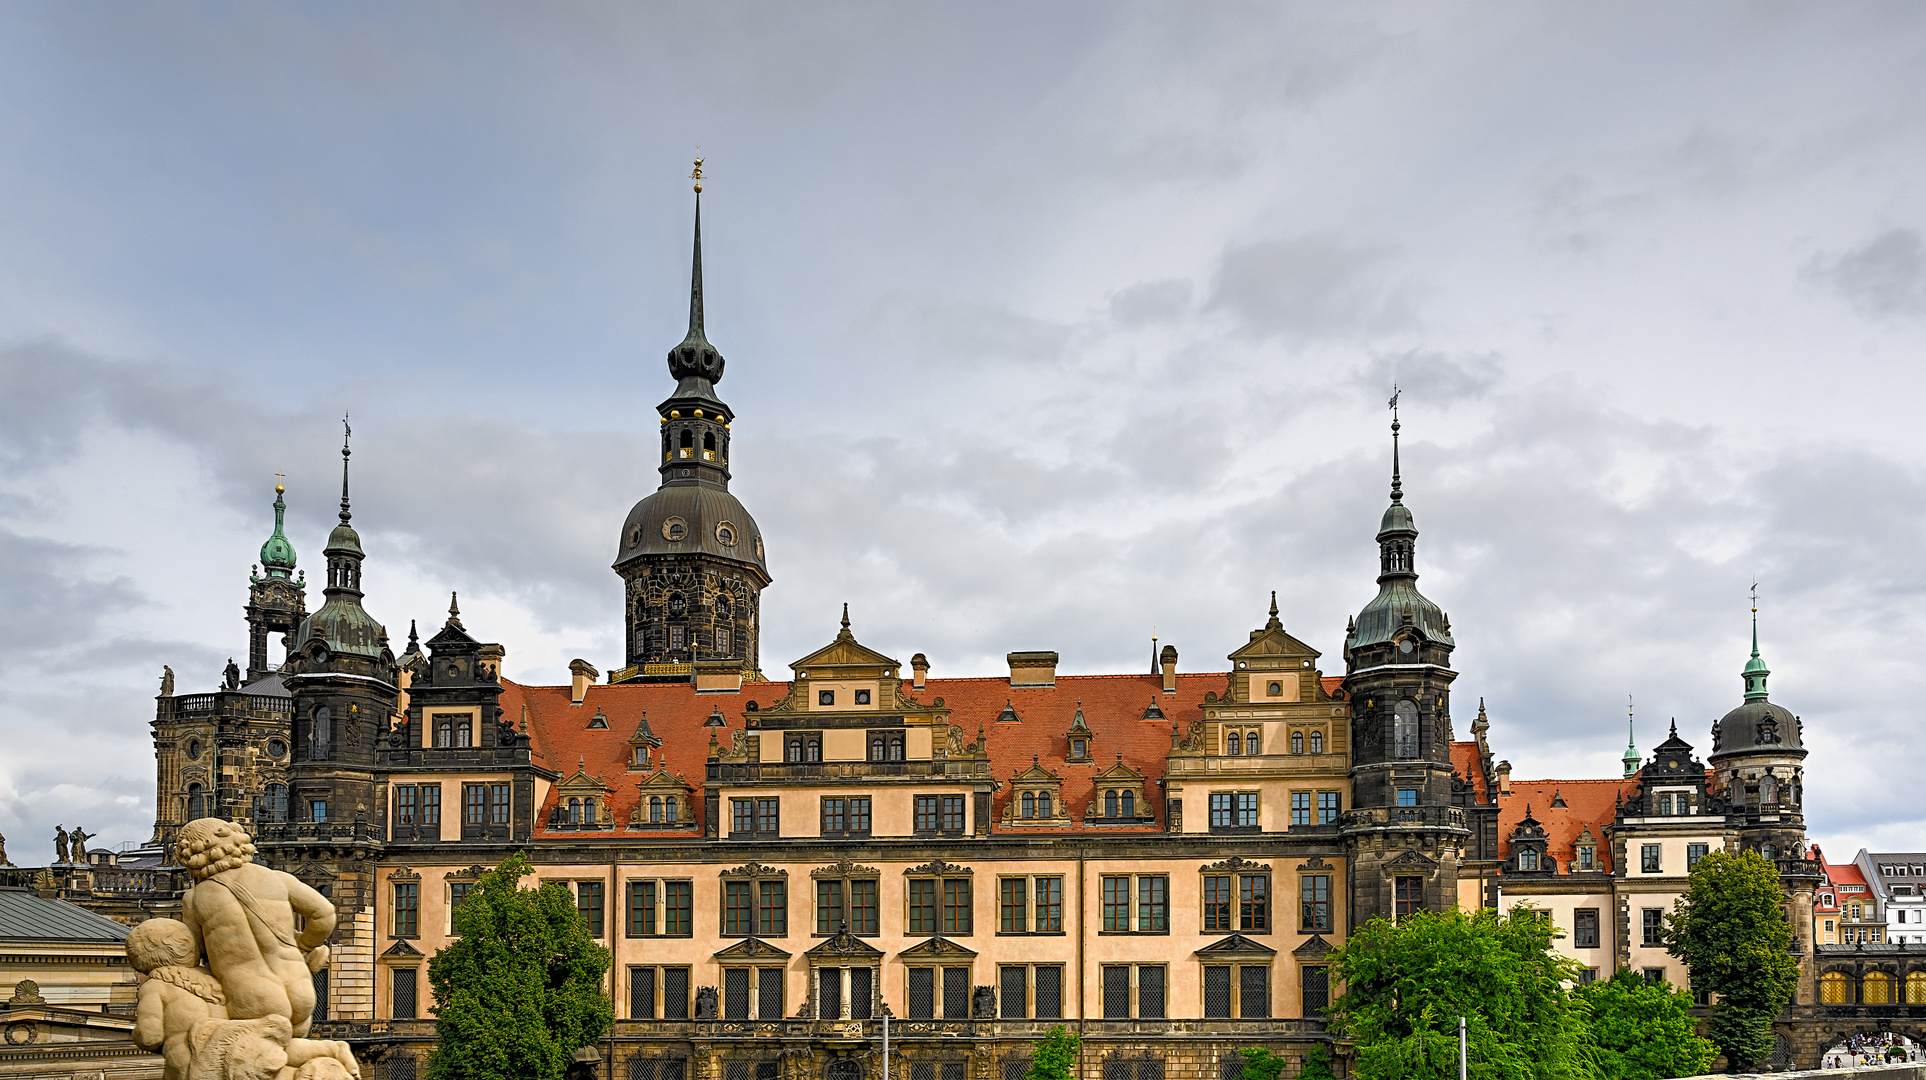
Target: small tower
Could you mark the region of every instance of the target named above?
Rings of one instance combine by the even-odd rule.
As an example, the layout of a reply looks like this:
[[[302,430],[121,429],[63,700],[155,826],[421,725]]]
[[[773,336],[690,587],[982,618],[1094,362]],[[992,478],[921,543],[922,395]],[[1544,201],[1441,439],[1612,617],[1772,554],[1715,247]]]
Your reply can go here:
[[[728,488],[732,409],[714,393],[725,367],[724,359],[705,336],[700,220],[701,160],[693,175],[697,196],[688,329],[684,339],[668,353],[668,367],[677,384],[671,396],[660,404],[660,488],[634,505],[622,526],[614,568],[625,582],[625,667],[610,674],[610,681],[690,681],[696,662],[733,662],[745,679],[759,679],[760,591],[770,583],[759,526]]]
[[[261,547],[259,569],[250,576],[249,601],[245,613],[249,629],[248,662],[245,681],[251,684],[275,671],[269,664],[268,638],[273,633],[281,634],[284,655],[291,642],[289,636],[305,615],[305,572],[296,577],[296,554],[284,531],[285,486],[277,483],[275,489],[273,533]]]
[[[1732,813],[1741,818],[1741,845],[1776,859],[1798,858],[1804,846],[1803,815],[1803,736],[1801,720],[1784,707],[1769,701],[1767,685],[1769,670],[1759,653],[1756,586],[1752,610],[1752,651],[1742,670],[1743,703],[1723,716],[1713,727],[1713,749],[1707,761],[1714,771],[1713,787]]]
[[[1641,767],[1642,757],[1636,745],[1635,730],[1631,698],[1628,694],[1628,744],[1622,757],[1623,769],[1623,778],[1629,778],[1637,775]]]

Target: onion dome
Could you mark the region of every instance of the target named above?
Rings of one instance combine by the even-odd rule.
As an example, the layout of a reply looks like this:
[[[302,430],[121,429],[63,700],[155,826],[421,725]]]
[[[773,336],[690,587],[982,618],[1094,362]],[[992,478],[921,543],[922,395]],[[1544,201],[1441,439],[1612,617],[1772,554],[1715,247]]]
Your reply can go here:
[[[1392,426],[1394,453],[1390,504],[1382,518],[1377,540],[1381,553],[1380,592],[1356,615],[1345,645],[1352,649],[1395,641],[1401,628],[1409,627],[1426,640],[1449,647],[1454,646],[1445,612],[1416,589],[1415,541],[1418,534],[1412,513],[1402,502],[1402,494],[1398,442],[1400,425],[1394,414]]]
[[[275,488],[276,498],[273,504],[275,519],[273,532],[260,550],[260,562],[269,577],[289,578],[296,565],[296,553],[284,533],[284,517],[286,506],[283,496],[286,488],[278,483]]]

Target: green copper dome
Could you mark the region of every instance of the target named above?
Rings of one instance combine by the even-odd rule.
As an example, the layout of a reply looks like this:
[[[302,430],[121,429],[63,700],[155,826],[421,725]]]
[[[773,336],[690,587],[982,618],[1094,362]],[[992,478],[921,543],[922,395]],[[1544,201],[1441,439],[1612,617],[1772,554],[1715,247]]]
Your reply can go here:
[[[284,487],[277,485],[274,504],[275,522],[273,533],[260,550],[260,563],[271,577],[287,578],[296,565],[296,553],[284,533],[285,503],[283,497]]]

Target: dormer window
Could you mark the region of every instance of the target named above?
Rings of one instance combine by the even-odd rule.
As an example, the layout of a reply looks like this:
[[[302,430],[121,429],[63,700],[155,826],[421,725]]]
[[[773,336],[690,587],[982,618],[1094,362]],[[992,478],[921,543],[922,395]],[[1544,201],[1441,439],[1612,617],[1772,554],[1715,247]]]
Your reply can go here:
[[[1534,848],[1521,848],[1518,854],[1518,868],[1522,871],[1538,871],[1540,863],[1539,852]]]
[[[1658,806],[1657,811],[1660,816],[1671,816],[1673,813],[1673,796],[1668,793],[1658,795]]]
[[[592,717],[587,725],[588,729],[609,729],[608,718],[600,710]]]
[[[1596,869],[1596,848],[1588,845],[1576,848],[1577,854],[1578,869],[1582,871],[1590,871]]]
[[[1087,745],[1085,740],[1079,739],[1071,740],[1071,750],[1070,757],[1074,760],[1087,760]]]

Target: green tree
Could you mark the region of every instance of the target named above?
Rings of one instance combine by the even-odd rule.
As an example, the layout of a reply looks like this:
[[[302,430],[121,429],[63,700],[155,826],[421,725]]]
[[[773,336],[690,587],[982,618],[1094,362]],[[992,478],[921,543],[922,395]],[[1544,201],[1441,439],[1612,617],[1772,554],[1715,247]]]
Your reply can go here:
[[[453,915],[458,939],[437,952],[429,961],[429,976],[437,1007],[437,1044],[427,1067],[430,1080],[562,1080],[572,1052],[597,1040],[613,1023],[612,1007],[600,984],[610,965],[610,953],[590,938],[569,891],[556,883],[529,890],[518,884],[533,869],[525,853],[517,853],[484,875]]]
[[[1596,1062],[1601,1080],[1659,1080],[1703,1074],[1717,1056],[1717,1047],[1697,1034],[1695,1019],[1690,1014],[1692,994],[1663,982],[1651,983],[1623,968],[1611,979],[1580,988],[1578,995],[1589,1008],[1593,1044],[1597,1047]]]
[[[1238,1051],[1245,1061],[1239,1080],[1277,1080],[1286,1065],[1285,1059],[1267,1048],[1246,1047]]]
[[[1334,1056],[1331,1046],[1326,1043],[1316,1043],[1307,1054],[1304,1066],[1296,1080],[1337,1080],[1332,1068]]]
[[[1374,918],[1332,955],[1333,969],[1347,986],[1331,1011],[1335,1031],[1355,1044],[1355,1075],[1362,1080],[1451,1080],[1457,1074],[1457,1018],[1467,1019],[1469,1075],[1480,1080],[1588,1080],[1595,1076],[1584,1005],[1568,990],[1580,968],[1551,950],[1557,931],[1548,920],[1521,908],[1504,917],[1489,908],[1471,915],[1455,909],[1444,914],[1419,912],[1397,924]]]
[[[1025,1080],[1076,1080],[1080,1050],[1080,1037],[1060,1025],[1051,1028],[1044,1037],[1033,1045],[1031,1061]]]
[[[1691,872],[1687,888],[1660,934],[1670,953],[1686,963],[1697,990],[1718,995],[1709,1032],[1733,1071],[1747,1071],[1770,1056],[1774,1043],[1772,1024],[1792,997],[1798,977],[1798,963],[1790,954],[1792,930],[1783,913],[1785,894],[1775,866],[1752,850],[1733,855],[1717,850],[1702,857]]]

